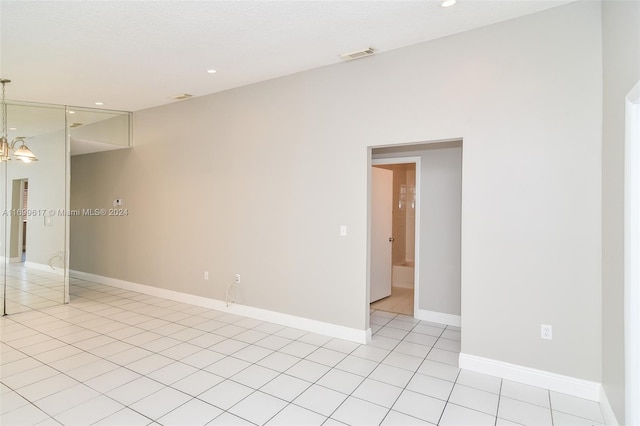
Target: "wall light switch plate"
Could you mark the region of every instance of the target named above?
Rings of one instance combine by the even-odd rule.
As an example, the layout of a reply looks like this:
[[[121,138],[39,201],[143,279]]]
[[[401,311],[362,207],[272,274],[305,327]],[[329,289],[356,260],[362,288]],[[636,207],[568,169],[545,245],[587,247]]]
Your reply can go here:
[[[347,236],[347,226],[345,225],[341,225],[340,228],[340,236],[345,237]]]
[[[45,216],[44,219],[44,226],[53,226],[54,223],[53,216]]]
[[[552,340],[552,326],[550,325],[542,324],[541,327],[541,338],[544,339],[548,340]]]

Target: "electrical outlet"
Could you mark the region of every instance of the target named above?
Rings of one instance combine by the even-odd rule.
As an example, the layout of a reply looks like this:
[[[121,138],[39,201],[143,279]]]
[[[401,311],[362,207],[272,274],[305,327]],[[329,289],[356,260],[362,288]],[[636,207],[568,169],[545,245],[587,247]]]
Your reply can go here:
[[[208,280],[209,279],[209,275],[208,271],[205,271],[204,274],[204,280]]]
[[[240,284],[241,280],[240,274],[235,274],[234,280],[235,284]]]
[[[552,340],[552,326],[550,325],[541,324],[541,338],[544,339],[548,340]]]

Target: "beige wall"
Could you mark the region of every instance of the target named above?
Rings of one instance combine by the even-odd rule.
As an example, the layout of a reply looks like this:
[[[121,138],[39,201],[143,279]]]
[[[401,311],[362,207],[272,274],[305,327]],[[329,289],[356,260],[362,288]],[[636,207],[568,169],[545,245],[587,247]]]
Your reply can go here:
[[[133,150],[78,156],[72,160],[72,205],[107,207],[116,196],[124,199],[130,212],[127,218],[93,220],[76,217],[72,223],[71,269],[219,299],[235,273],[241,273],[246,304],[359,329],[368,327],[367,281],[368,147],[457,138],[464,138],[462,217],[462,352],[591,380],[601,379],[601,73],[600,4],[592,2],[577,2],[529,16],[359,60],[323,68],[136,113]],[[540,323],[554,325],[554,341],[542,342],[539,336]],[[339,225],[348,225],[348,237],[339,237]],[[212,279],[202,280],[205,269]]]
[[[624,354],[624,275],[623,270],[624,250],[624,162],[625,96],[640,79],[640,1],[631,1],[606,0],[602,3],[604,84],[603,123],[603,150],[602,154],[603,184],[602,188],[603,206],[602,224],[603,228],[603,291],[602,295],[603,317],[603,383],[609,400],[621,425],[625,423],[624,411],[625,389]]]

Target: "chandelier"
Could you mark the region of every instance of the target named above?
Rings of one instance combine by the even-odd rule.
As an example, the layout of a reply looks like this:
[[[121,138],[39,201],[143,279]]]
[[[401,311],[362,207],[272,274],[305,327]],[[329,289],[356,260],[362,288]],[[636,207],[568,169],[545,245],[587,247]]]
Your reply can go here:
[[[7,106],[5,100],[5,84],[11,82],[11,80],[5,79],[0,79],[0,82],[2,86],[1,102],[2,112],[2,132],[0,138],[0,162],[2,162],[13,159],[19,159],[26,163],[39,160],[37,158],[27,146],[25,142],[26,137],[15,137],[9,145],[7,133]],[[16,148],[17,143],[21,144]]]

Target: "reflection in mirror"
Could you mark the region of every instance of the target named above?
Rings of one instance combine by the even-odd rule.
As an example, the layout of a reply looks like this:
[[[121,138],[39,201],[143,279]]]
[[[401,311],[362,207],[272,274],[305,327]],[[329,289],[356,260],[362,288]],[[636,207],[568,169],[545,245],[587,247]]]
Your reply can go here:
[[[23,136],[29,148],[38,158],[37,162],[25,163],[14,159],[0,163],[0,208],[3,214],[0,229],[1,256],[2,298],[3,314],[12,314],[61,304],[69,301],[68,276],[69,189],[67,185],[69,173],[70,155],[78,155],[130,147],[130,113],[16,102],[7,102],[7,120],[9,141]]]
[[[14,159],[4,162],[4,172],[1,185],[5,201],[3,208],[2,244],[4,248],[6,313],[11,314],[33,309],[40,309],[64,303],[65,299],[65,268],[59,257],[66,250],[66,221],[64,215],[60,216],[66,206],[66,158],[65,111],[63,107],[28,104],[7,104],[7,121],[9,126],[9,140],[23,136],[29,148],[37,157],[38,161],[27,163]]]

